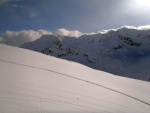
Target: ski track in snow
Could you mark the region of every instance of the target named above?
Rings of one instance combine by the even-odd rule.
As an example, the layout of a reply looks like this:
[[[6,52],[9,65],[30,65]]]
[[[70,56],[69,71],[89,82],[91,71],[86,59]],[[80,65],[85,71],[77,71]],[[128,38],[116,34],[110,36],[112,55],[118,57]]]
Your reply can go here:
[[[78,80],[88,83],[94,85],[104,88],[108,90],[111,90],[112,91],[120,94],[133,99],[146,105],[150,106],[150,103],[144,101],[132,96],[116,90],[112,89],[108,87],[106,87],[102,85],[96,83],[86,80],[75,77],[73,77],[73,76],[58,72],[52,70],[39,67],[29,65],[25,64],[23,64],[15,62],[5,60],[1,59],[0,58],[0,62],[8,63],[17,65],[24,66],[28,67],[42,70],[51,72],[56,73],[60,75],[64,75],[64,76],[72,78]],[[49,98],[35,97],[38,98],[45,100],[58,101],[60,100],[47,99]],[[82,106],[75,104],[73,105],[78,106],[86,108],[86,106]],[[61,101],[64,103],[69,104],[73,104],[71,103]],[[95,107],[94,109],[96,110]],[[107,111],[102,111],[105,112]],[[28,96],[30,96],[29,94]],[[91,109],[93,109],[92,107]],[[108,111],[107,113],[109,113]]]

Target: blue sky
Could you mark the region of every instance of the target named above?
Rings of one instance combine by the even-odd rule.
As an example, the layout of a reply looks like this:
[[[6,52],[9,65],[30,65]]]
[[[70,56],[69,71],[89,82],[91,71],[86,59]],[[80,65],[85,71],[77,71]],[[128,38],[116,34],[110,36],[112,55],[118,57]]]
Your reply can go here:
[[[124,25],[135,26],[140,26],[149,25],[150,23],[150,17],[149,13],[150,9],[148,5],[148,0],[140,0],[144,2],[141,2],[140,4],[139,0],[0,0],[0,34],[3,33],[7,30],[13,31],[26,30],[38,30],[42,29],[54,32],[58,29],[63,28],[71,30],[78,30],[82,32],[95,32],[99,31],[103,29],[107,29],[118,28]]]

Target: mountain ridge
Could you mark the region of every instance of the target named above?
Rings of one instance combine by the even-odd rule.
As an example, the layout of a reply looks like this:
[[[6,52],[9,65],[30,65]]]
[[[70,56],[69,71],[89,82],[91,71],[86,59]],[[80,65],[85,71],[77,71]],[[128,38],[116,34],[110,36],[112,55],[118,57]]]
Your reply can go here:
[[[95,69],[100,70],[121,76],[128,77],[141,80],[150,81],[150,76],[149,74],[150,72],[148,68],[150,65],[150,60],[149,62],[150,56],[150,30],[143,30],[131,29],[123,27],[123,28],[115,30],[110,30],[104,33],[101,32],[101,33],[89,35],[83,35],[78,38],[73,37],[61,36],[48,35],[44,35],[36,41],[27,43],[22,45],[21,48],[23,48],[36,51],[44,54],[53,56],[57,57],[71,61],[74,61],[85,65]]]

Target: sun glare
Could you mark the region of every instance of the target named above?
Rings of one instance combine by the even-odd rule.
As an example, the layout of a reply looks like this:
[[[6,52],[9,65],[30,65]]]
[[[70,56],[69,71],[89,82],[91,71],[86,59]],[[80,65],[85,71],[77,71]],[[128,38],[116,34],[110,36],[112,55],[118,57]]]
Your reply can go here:
[[[145,8],[150,7],[150,0],[135,0],[136,4],[140,7],[144,7]]]

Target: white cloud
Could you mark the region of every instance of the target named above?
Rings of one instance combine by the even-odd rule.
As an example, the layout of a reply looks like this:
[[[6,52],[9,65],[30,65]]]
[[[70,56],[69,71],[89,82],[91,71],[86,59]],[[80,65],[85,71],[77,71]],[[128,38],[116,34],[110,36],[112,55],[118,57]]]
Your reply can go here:
[[[124,25],[124,26],[121,27],[122,30],[122,28],[133,29],[139,29],[137,27]],[[118,29],[120,29],[119,27]]]
[[[89,33],[83,33],[83,35],[93,35],[98,33],[91,32]]]
[[[98,33],[103,34],[109,33],[107,32],[114,30],[112,31],[117,31],[114,29],[110,29],[106,30],[102,30],[98,31]]]
[[[62,36],[66,36],[75,37],[79,37],[84,34],[82,33],[81,32],[76,30],[72,31],[70,31],[66,29],[62,28],[63,29],[59,29],[56,31],[56,35],[59,36],[59,35]]]
[[[150,30],[150,25],[140,26],[137,27],[124,25],[125,26],[123,26],[120,28],[113,29],[103,30],[98,31],[98,33],[103,34],[105,34],[109,32],[110,31],[117,31],[117,30],[125,28],[128,29],[142,30]]]
[[[138,29],[141,30],[150,30],[150,25],[145,25],[147,26],[139,26]]]
[[[122,28],[132,29],[141,30],[150,30],[150,25],[140,26],[136,27],[132,26],[125,26],[127,25],[120,27]]]
[[[43,35],[48,35],[52,34],[51,32],[44,30],[40,30],[36,31],[32,30],[24,30],[20,31],[17,31],[19,32],[13,31],[6,31],[2,36],[0,39],[0,42],[3,43],[14,46],[21,46],[22,44],[36,40],[42,36]]]
[[[24,30],[20,31],[7,31],[4,33],[3,34],[0,38],[0,43],[3,43],[14,46],[20,46],[25,43],[34,41],[41,37],[43,35],[51,35],[52,33],[48,31],[44,30],[40,30],[36,31],[32,30]],[[120,28],[114,29],[103,30],[99,31],[96,33],[93,32],[89,33],[83,33],[79,31],[75,30],[76,31],[70,31],[66,29],[62,28],[63,29],[58,29],[55,33],[55,35],[60,36],[64,36],[75,37],[77,38],[81,36],[82,35],[92,35],[100,33],[101,34],[106,34],[110,31],[116,31],[120,29],[126,28],[128,29],[145,30],[150,30],[150,25],[136,27],[132,26],[127,26],[125,25]]]

